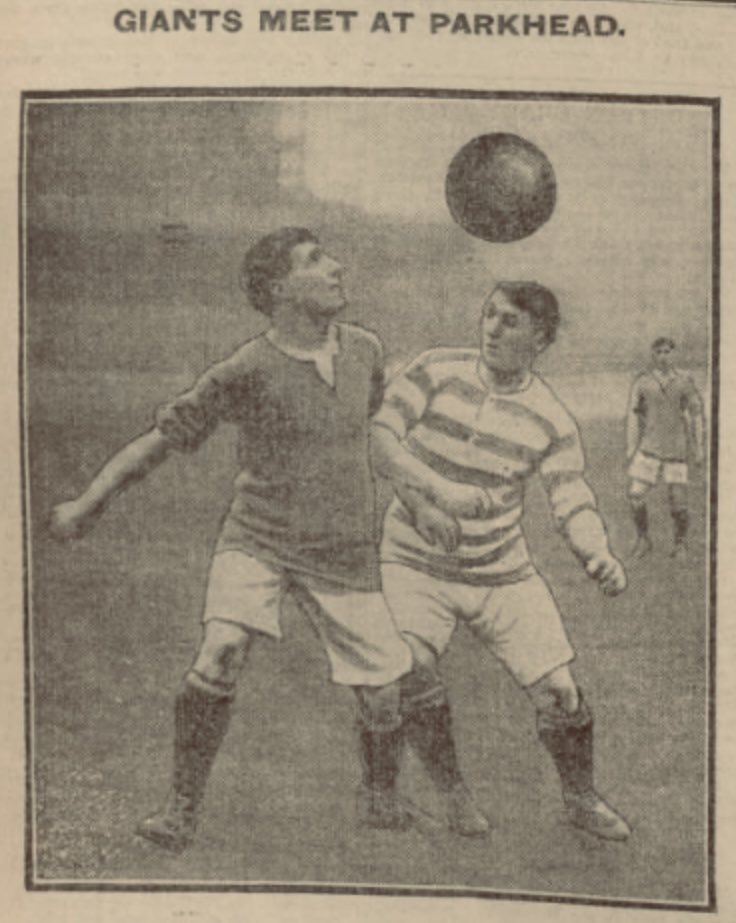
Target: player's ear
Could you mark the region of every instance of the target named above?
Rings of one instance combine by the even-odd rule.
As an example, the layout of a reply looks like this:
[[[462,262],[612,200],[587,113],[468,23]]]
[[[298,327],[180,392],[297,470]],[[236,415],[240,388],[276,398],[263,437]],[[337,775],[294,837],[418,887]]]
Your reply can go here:
[[[540,328],[537,328],[534,333],[534,347],[537,355],[541,354],[546,349],[549,344],[545,331]]]
[[[282,297],[284,293],[284,288],[283,279],[279,278],[275,278],[270,280],[268,284],[270,294],[273,299],[278,299]]]

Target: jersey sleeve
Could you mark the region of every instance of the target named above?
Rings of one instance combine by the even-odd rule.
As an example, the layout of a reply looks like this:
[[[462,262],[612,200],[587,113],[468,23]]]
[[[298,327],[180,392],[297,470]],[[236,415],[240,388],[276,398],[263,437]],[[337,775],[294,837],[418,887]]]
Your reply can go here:
[[[629,412],[637,415],[642,422],[646,414],[646,400],[644,394],[642,377],[638,376],[634,381],[632,385],[629,397]]]
[[[585,479],[585,461],[583,448],[578,428],[573,419],[568,417],[564,425],[554,437],[540,465],[541,478],[548,497],[552,513],[558,528],[564,529],[573,516],[585,509],[596,510],[596,498]]]
[[[382,407],[374,418],[374,422],[389,429],[399,440],[403,440],[421,419],[428,406],[432,390],[432,382],[426,367],[429,353],[425,353],[412,362],[405,370],[392,379],[386,390]]]
[[[216,428],[219,422],[231,420],[237,392],[237,400],[247,399],[247,394],[242,393],[248,378],[241,374],[240,363],[233,357],[211,367],[186,391],[157,409],[155,413],[155,425],[172,449],[184,452],[194,452]]]
[[[625,423],[626,433],[626,446],[627,456],[631,457],[636,450],[644,434],[647,409],[643,385],[643,376],[639,375],[633,381],[630,392]]]
[[[694,382],[691,377],[687,376],[684,383],[682,399],[682,410],[688,413],[692,416],[698,416],[703,414],[703,402],[700,394]]]
[[[373,362],[370,381],[369,406],[369,416],[372,417],[378,412],[383,403],[385,388],[385,377],[384,354],[383,346],[379,338],[375,335],[371,335],[370,340],[373,352]]]

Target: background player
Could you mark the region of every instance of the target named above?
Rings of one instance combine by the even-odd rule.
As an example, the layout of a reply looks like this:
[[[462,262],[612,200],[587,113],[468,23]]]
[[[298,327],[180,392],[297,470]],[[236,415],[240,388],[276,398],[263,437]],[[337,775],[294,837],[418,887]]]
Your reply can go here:
[[[419,663],[423,664],[426,689],[441,689],[437,666],[458,621],[464,621],[505,665],[536,706],[539,736],[553,757],[560,776],[565,805],[571,822],[603,838],[626,839],[630,826],[595,792],[593,776],[593,717],[568,667],[574,655],[550,590],[531,562],[520,524],[525,486],[536,473],[540,474],[557,524],[587,572],[609,595],[621,592],[627,583],[623,567],[613,555],[592,493],[584,479],[584,457],[576,424],[547,384],[532,371],[535,359],[555,338],[559,320],[558,302],[551,292],[535,282],[504,282],[496,286],[485,301],[480,320],[481,349],[434,349],[422,355],[389,387],[383,407],[374,420],[375,455],[379,470],[394,480],[398,494],[386,515],[382,552],[384,593]],[[448,706],[437,691],[432,713],[423,723],[434,728],[435,766],[443,766],[446,786],[459,775]]]
[[[692,443],[693,459],[698,466],[704,461],[704,417],[702,400],[690,376],[673,367],[675,344],[669,337],[659,337],[651,344],[652,366],[636,378],[631,389],[626,424],[627,456],[629,460],[629,499],[637,535],[636,543],[632,553],[634,557],[646,556],[652,549],[645,496],[661,477],[667,485],[669,505],[674,529],[673,557],[683,558],[686,554],[689,519],[687,491],[688,477],[688,441]]]
[[[239,432],[239,466],[234,499],[222,527],[211,563],[201,645],[175,700],[174,764],[171,794],[163,809],[141,823],[136,832],[164,847],[179,851],[191,842],[209,771],[227,729],[237,676],[258,633],[280,637],[279,604],[283,593],[290,592],[313,621],[328,655],[334,682],[354,687],[360,704],[359,737],[363,776],[360,798],[362,820],[376,827],[402,827],[408,819],[394,794],[402,736],[397,679],[411,668],[411,652],[398,632],[380,591],[374,517],[374,486],[368,460],[369,419],[381,403],[383,387],[382,350],[378,338],[357,326],[333,322],[346,303],[340,265],[323,251],[314,235],[303,228],[285,228],[260,240],[245,256],[241,277],[253,306],[271,318],[268,331],[239,347],[231,356],[208,369],[191,389],[157,411],[155,427],[126,446],[107,463],[78,498],[61,504],[52,512],[51,531],[58,539],[77,538],[89,530],[117,493],[148,474],[174,450],[193,452],[223,420],[237,425]]]

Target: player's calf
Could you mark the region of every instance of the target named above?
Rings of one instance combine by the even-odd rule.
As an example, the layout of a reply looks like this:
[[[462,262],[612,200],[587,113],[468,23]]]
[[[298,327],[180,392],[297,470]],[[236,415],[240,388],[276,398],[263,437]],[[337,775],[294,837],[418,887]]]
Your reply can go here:
[[[636,541],[630,556],[636,559],[646,556],[652,549],[652,543],[649,534],[649,520],[648,511],[644,497],[650,487],[646,483],[634,481],[629,486],[629,501],[633,520],[636,532]]]
[[[685,485],[671,484],[667,486],[670,510],[673,522],[674,541],[671,553],[673,557],[681,559],[686,557],[687,545],[687,539],[689,528],[689,516],[686,489]]]
[[[411,818],[398,795],[397,784],[404,744],[404,730],[399,707],[399,688],[396,682],[383,687],[355,687],[359,705],[357,728],[359,753],[362,770],[362,780],[358,790],[357,801],[358,818],[360,823],[374,828],[401,830],[409,826]]]
[[[163,807],[140,823],[136,829],[137,834],[160,846],[178,852],[189,846],[196,830],[198,813],[212,765],[228,727],[234,690],[226,690],[215,687],[207,688],[197,676],[191,673],[184,681],[175,701],[174,763],[170,792]]]
[[[593,717],[580,692],[577,688],[577,707],[572,711],[560,702],[539,709],[537,713],[537,726],[539,738],[552,756],[561,781],[562,795],[568,818],[572,824],[601,838],[619,840],[627,839],[631,832],[628,823],[604,801],[595,789],[594,781]]]
[[[235,689],[235,677],[245,659],[250,643],[247,633],[237,626],[224,623],[208,622],[201,648],[193,666],[185,678],[175,700],[174,761],[171,789],[163,807],[140,823],[136,829],[137,834],[160,846],[178,852],[190,845],[196,829],[198,814],[212,766],[228,728]]]
[[[452,726],[452,716],[446,689],[433,664],[434,654],[430,652],[430,658],[417,655],[416,644],[411,644],[415,654],[415,664],[413,670],[401,679],[402,706],[408,741],[443,799],[449,828],[455,832],[467,836],[485,836],[490,830],[490,823],[475,803],[464,782],[457,755]],[[424,662],[417,662],[420,656]]]

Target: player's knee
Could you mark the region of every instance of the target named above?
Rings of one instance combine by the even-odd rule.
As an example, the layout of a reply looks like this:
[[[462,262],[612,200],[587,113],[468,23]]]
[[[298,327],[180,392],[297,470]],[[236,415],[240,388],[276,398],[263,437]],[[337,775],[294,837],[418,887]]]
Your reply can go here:
[[[687,510],[687,491],[684,485],[669,485],[668,492],[670,506],[673,512],[683,512]]]
[[[417,710],[442,704],[446,698],[446,690],[438,669],[438,656],[432,648],[415,636],[406,634],[404,636],[412,650],[414,660],[412,670],[400,679],[402,713],[407,715]]]
[[[217,620],[211,620],[206,623],[201,644],[192,670],[212,682],[234,683],[245,662],[253,639],[245,628],[235,624]]]
[[[527,690],[538,712],[557,714],[561,716],[574,714],[579,710],[581,698],[578,687],[569,669],[565,666],[545,676]]]
[[[649,485],[641,481],[634,480],[629,483],[628,492],[628,497],[632,505],[640,505],[649,489]]]

